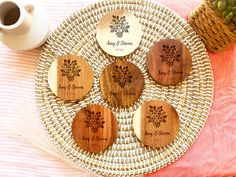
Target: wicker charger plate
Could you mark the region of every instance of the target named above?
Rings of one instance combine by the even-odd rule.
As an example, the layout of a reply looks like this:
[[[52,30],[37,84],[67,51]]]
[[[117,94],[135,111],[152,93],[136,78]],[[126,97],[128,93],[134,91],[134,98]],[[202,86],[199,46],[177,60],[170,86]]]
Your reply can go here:
[[[110,1],[100,2],[89,6],[75,13],[63,22],[54,32],[48,40],[41,54],[37,69],[36,80],[36,89],[37,99],[40,109],[41,117],[47,132],[64,153],[77,164],[99,174],[106,175],[114,175],[125,176],[143,174],[151,172],[162,168],[171,163],[181,156],[190,146],[199,134],[207,118],[211,104],[213,95],[213,77],[210,62],[204,46],[196,34],[185,20],[184,20],[169,9],[161,5],[146,1],[134,0],[114,0]],[[113,10],[121,9],[129,11],[136,15],[139,19],[144,33],[140,46],[135,52],[122,59],[132,62],[141,69],[145,79],[145,88],[140,98],[133,106],[126,109],[122,108],[115,108],[111,106],[103,99],[99,85],[99,78],[104,68],[112,62],[117,60],[118,58],[110,56],[103,52],[96,41],[95,34],[96,25],[103,15]],[[164,148],[158,149],[152,149],[141,145],[134,133],[132,122],[134,112],[143,102],[152,99],[161,99],[166,101],[172,105],[177,111],[180,117],[180,130],[174,142]],[[115,113],[118,120],[119,128],[118,137],[114,144],[102,154],[91,154],[84,151],[78,147],[72,137],[71,127],[74,116],[81,108],[92,103],[98,103],[108,107]],[[56,97],[49,88],[47,75],[51,64],[58,55],[68,54],[69,53],[80,55],[86,58],[92,67],[95,77],[94,85],[91,91],[83,101],[66,103]],[[146,54],[151,46],[157,41],[163,38],[173,38],[178,39],[184,43],[190,50],[192,57],[193,66],[190,76],[183,82],[175,86],[165,87],[155,83],[147,73],[146,64]]]

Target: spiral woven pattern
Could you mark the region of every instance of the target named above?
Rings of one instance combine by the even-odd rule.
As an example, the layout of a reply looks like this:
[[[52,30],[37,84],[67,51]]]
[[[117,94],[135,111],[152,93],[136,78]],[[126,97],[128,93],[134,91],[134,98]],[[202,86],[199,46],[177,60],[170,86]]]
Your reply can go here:
[[[189,22],[190,24],[200,37],[204,43],[208,51],[215,52],[221,51],[226,48],[229,47],[236,42],[236,32],[235,25],[231,23],[227,25],[223,23],[223,18],[219,12],[213,8],[211,0],[204,0],[201,5],[197,8],[195,10],[191,15],[189,18]]]
[[[53,33],[48,40],[42,51],[37,68],[36,79],[36,93],[42,120],[45,126],[47,132],[62,151],[77,164],[101,175],[109,175],[126,176],[143,174],[158,170],[173,162],[183,154],[190,146],[199,134],[207,118],[211,104],[213,95],[213,78],[212,71],[209,59],[203,44],[199,38],[187,22],[181,18],[169,9],[161,5],[146,1],[134,0],[113,0],[96,3],[89,6],[76,12],[64,21]],[[142,146],[134,133],[133,126],[133,116],[136,109],[144,102],[153,99],[159,99],[164,100],[171,104],[177,111],[180,117],[181,124],[179,133],[174,142],[164,148],[154,149]],[[97,154],[92,154],[84,151],[78,147],[72,137],[71,127],[74,116],[82,107],[94,103],[98,103],[111,109],[116,115],[118,121],[119,127],[118,137],[113,145],[103,153]],[[51,64],[58,55],[63,55],[69,53],[80,55],[86,58],[92,67],[95,76],[93,88],[83,101],[66,103],[55,96],[49,88],[47,75]],[[190,49],[193,64],[191,73],[189,77],[181,83],[175,86],[165,87],[154,82],[147,72],[146,63],[146,54],[152,45],[159,40],[165,38],[174,38],[183,42]],[[103,15],[111,11],[120,9],[129,11],[139,18],[144,33],[139,48],[126,57],[122,58],[112,57],[103,52],[99,46],[95,38],[96,30],[96,26]],[[112,62],[119,59],[126,60],[133,63],[139,67],[145,78],[145,88],[139,100],[132,106],[128,108],[115,108],[109,105],[103,98],[99,86],[99,79],[104,68]]]

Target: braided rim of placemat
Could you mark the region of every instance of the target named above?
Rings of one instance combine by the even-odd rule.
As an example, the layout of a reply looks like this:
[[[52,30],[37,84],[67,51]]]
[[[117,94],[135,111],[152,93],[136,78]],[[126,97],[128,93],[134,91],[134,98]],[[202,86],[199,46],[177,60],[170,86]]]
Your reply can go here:
[[[190,24],[200,37],[204,43],[208,51],[215,52],[221,51],[226,48],[229,47],[236,42],[236,30],[235,26],[232,22],[228,25],[224,24],[223,18],[220,13],[216,10],[214,8],[212,4],[212,0],[204,0],[199,7],[195,9],[189,18],[189,22]]]
[[[149,173],[164,167],[173,162],[182,155],[193,143],[203,127],[208,116],[213,96],[213,76],[210,62],[203,44],[199,38],[187,22],[171,10],[159,4],[147,1],[139,0],[110,0],[93,4],[76,12],[65,20],[50,36],[41,53],[36,73],[36,95],[42,120],[47,132],[57,145],[65,154],[68,158],[73,160],[77,164],[92,171],[102,175],[107,175],[128,176]],[[177,111],[179,115],[181,124],[179,133],[174,142],[164,148],[154,149],[143,146],[135,136],[132,123],[134,112],[144,101],[152,100],[159,99],[164,100],[171,104]],[[72,137],[71,128],[72,122],[75,115],[81,108],[92,103],[98,103],[111,109],[116,115],[119,126],[118,136],[114,144],[104,152],[99,154],[92,154],[85,151],[78,147]],[[85,56],[94,71],[94,84],[92,89],[83,101],[66,103],[55,96],[49,88],[47,77],[50,65],[58,55],[68,54],[69,53]],[[147,72],[146,63],[146,54],[153,44],[163,38],[174,38],[183,42],[190,49],[193,64],[190,76],[181,83],[175,86],[165,87],[154,82]],[[120,9],[129,11],[139,18],[144,33],[139,48],[126,57],[120,58],[110,56],[103,52],[99,46],[95,38],[96,30],[96,25],[103,15],[111,11]],[[99,86],[99,78],[104,68],[112,62],[119,59],[126,60],[133,63],[139,67],[145,78],[145,88],[139,100],[132,106],[128,108],[115,108],[111,106],[103,99]]]

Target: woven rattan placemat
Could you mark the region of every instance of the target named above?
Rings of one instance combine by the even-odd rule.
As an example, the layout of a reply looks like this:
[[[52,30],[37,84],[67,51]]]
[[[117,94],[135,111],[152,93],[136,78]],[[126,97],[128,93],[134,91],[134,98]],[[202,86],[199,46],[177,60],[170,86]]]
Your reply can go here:
[[[125,176],[142,174],[151,172],[162,168],[171,163],[181,156],[190,146],[199,134],[207,118],[211,104],[213,95],[213,77],[210,62],[204,46],[199,38],[186,21],[169,9],[159,4],[146,1],[134,0],[111,0],[93,4],[76,12],[64,21],[52,34],[45,45],[40,57],[37,69],[36,78],[36,93],[42,120],[46,128],[47,132],[64,153],[77,164],[102,175],[114,175]],[[143,102],[152,99],[161,99],[166,101],[172,105],[177,111],[180,117],[181,124],[179,134],[173,143],[161,149],[152,149],[141,145],[134,133],[132,122],[134,112]],[[114,144],[102,154],[91,154],[82,150],[77,146],[72,137],[71,126],[75,113],[85,106],[92,103],[98,103],[111,109],[117,116],[119,127],[118,137]],[[69,53],[80,55],[86,58],[92,67],[95,77],[93,88],[83,101],[66,103],[56,97],[49,88],[47,75],[51,64],[58,55],[63,55]],[[96,30],[96,25],[103,15],[113,10],[121,9],[129,11],[139,18],[144,33],[139,48],[134,52],[126,57],[120,58],[112,57],[103,52],[99,46],[95,38]],[[173,38],[178,39],[184,43],[190,50],[193,64],[190,76],[181,83],[175,86],[165,87],[155,83],[147,72],[146,65],[146,54],[151,46],[157,41],[164,38]],[[133,106],[126,109],[122,108],[112,108],[103,98],[99,86],[99,78],[104,68],[109,64],[117,59],[121,59],[129,61],[139,67],[143,74],[145,79],[145,85],[144,90],[140,98]]]

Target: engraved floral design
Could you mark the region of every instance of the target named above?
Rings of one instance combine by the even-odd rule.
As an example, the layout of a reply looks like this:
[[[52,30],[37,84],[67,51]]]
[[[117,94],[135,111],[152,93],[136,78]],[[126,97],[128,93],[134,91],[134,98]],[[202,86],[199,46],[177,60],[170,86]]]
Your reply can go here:
[[[163,111],[163,107],[162,106],[156,107],[158,106],[149,106],[149,109],[147,117],[148,121],[148,123],[153,123],[153,124],[156,128],[160,127],[161,122],[166,122],[166,112]]]
[[[128,30],[130,27],[128,23],[125,18],[125,16],[120,17],[118,16],[113,15],[112,18],[113,18],[110,26],[109,26],[111,29],[110,33],[111,31],[111,33],[115,33],[117,37],[121,38],[123,35],[123,33],[127,33],[130,31]]]
[[[68,60],[64,59],[64,62],[61,70],[62,74],[62,76],[66,76],[69,81],[73,81],[75,77],[76,76],[80,76],[81,69],[80,69],[78,65],[77,67],[77,61],[75,60],[71,61],[69,58]]]
[[[86,128],[90,128],[93,133],[97,133],[98,129],[100,128],[104,128],[104,124],[105,122],[103,118],[101,116],[101,112],[96,112],[87,110],[86,113],[86,118],[85,122],[86,124]]]
[[[174,45],[162,45],[162,48],[163,54],[160,55],[161,61],[162,62],[166,62],[166,63],[169,67],[173,67],[174,63],[175,62],[179,62],[181,54],[180,56],[180,54],[177,50],[176,52],[176,46]]]
[[[114,80],[114,82],[117,82],[121,88],[124,88],[127,84],[132,82],[132,76],[128,69],[128,66],[123,66],[125,67],[119,66],[115,66],[114,74],[112,76]]]

